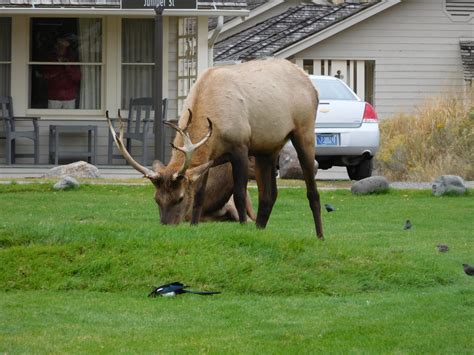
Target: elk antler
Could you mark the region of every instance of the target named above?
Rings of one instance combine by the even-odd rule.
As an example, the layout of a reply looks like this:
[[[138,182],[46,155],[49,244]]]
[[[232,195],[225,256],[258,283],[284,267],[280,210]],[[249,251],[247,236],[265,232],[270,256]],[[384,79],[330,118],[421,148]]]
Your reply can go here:
[[[118,136],[114,129],[110,118],[109,117],[108,111],[106,111],[106,115],[108,122],[109,127],[113,138],[119,150],[127,162],[135,169],[144,175],[144,177],[151,179],[159,177],[157,173],[143,166],[133,159],[133,158],[127,150],[123,142],[124,130],[124,126],[120,112],[120,108],[118,111],[119,124],[120,136]]]
[[[192,122],[192,111],[188,108],[189,114],[188,121],[186,127],[182,129],[176,125],[169,122],[164,123],[177,131],[183,138],[184,145],[182,147],[178,147],[171,143],[172,148],[177,150],[183,153],[185,157],[184,163],[180,169],[177,173],[177,177],[183,175],[189,166],[194,151],[201,146],[208,140],[212,133],[212,124],[211,119],[207,118],[209,126],[207,134],[198,142],[195,144],[192,143],[188,130]]]

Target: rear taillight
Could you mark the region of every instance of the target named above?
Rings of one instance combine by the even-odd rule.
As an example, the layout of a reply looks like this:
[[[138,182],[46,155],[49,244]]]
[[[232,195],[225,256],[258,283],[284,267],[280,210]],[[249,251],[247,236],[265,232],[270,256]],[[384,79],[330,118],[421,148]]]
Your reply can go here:
[[[368,103],[366,103],[363,117],[363,122],[370,123],[374,123],[378,122],[378,117],[376,112],[372,105],[371,105]]]

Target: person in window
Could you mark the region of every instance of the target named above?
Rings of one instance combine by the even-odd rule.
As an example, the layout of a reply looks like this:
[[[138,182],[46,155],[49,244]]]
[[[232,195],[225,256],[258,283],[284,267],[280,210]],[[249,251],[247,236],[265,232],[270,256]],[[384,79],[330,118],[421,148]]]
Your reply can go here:
[[[75,65],[49,65],[44,67],[43,74],[44,79],[46,79],[48,86],[48,108],[53,109],[75,109],[78,87],[81,77],[81,72],[79,66]],[[64,37],[60,37],[55,44],[55,49],[48,61],[67,62],[73,62],[77,59],[72,55],[71,46],[71,41]]]

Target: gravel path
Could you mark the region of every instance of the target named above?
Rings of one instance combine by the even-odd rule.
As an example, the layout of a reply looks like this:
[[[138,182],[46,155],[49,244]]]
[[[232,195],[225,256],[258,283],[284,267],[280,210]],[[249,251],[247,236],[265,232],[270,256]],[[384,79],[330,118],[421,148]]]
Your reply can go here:
[[[390,182],[390,187],[397,189],[431,189],[433,183],[429,182],[392,182],[391,184]],[[465,183],[466,187],[471,189],[474,188],[474,181],[465,181]]]

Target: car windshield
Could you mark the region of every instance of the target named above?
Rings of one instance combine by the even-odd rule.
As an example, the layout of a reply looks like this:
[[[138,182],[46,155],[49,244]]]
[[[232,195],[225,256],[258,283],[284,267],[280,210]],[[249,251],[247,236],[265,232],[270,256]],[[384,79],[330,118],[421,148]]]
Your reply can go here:
[[[312,79],[313,84],[317,88],[319,95],[320,100],[357,100],[353,93],[343,84],[339,80],[317,79]]]

